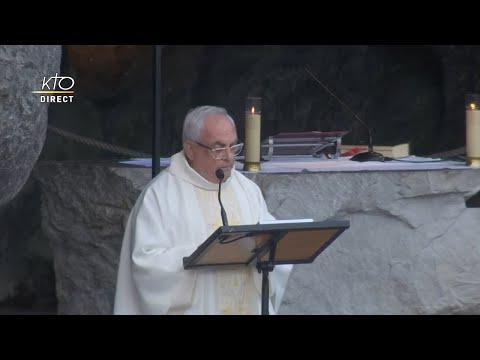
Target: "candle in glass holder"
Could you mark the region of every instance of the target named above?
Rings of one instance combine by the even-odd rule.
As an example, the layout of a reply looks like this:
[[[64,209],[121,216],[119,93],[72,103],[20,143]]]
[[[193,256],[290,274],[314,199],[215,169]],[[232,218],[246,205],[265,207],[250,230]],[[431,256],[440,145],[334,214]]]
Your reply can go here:
[[[476,166],[480,166],[480,98],[480,94],[467,94],[465,99],[466,113],[466,165]]]
[[[247,97],[246,101],[245,116],[246,114],[245,123],[245,151],[244,170],[249,171],[259,171],[260,169],[261,125],[261,98],[257,97]]]

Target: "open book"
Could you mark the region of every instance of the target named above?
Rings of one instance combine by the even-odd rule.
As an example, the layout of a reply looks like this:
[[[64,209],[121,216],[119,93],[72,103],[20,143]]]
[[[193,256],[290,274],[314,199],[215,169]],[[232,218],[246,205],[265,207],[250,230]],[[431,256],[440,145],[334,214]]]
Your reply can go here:
[[[259,224],[274,224],[293,223],[300,223],[313,222],[313,219],[309,218],[302,218],[298,219],[283,219],[267,220],[263,220],[259,221]]]

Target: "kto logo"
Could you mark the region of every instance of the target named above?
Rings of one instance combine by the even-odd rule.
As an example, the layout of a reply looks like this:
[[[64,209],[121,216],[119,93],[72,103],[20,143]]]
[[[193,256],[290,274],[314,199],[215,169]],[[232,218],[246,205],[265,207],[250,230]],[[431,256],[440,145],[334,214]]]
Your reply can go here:
[[[72,77],[63,76],[59,76],[56,72],[55,76],[49,77],[51,78],[44,77],[41,89],[42,90],[32,91],[32,93],[39,94],[47,94],[40,96],[40,101],[50,103],[65,103],[72,102],[74,93],[73,89],[75,82]]]

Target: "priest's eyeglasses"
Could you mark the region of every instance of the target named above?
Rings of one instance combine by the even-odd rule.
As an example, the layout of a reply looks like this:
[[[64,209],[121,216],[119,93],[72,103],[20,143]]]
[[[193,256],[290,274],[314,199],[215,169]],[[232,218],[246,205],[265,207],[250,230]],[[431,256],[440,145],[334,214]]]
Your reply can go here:
[[[227,157],[227,151],[230,150],[233,156],[237,156],[242,150],[244,144],[240,143],[233,145],[229,147],[215,148],[211,148],[198,142],[194,141],[192,141],[192,142],[211,151],[211,152],[213,159],[217,160],[226,159]]]

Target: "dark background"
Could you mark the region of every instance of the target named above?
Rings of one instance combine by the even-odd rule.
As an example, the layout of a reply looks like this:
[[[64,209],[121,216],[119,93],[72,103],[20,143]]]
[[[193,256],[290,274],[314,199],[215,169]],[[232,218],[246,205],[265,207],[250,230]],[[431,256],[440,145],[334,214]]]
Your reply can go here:
[[[413,154],[426,155],[465,146],[464,99],[466,92],[480,92],[480,46],[471,45],[170,45],[162,47],[161,119],[161,156],[170,156],[181,148],[181,134],[183,118],[188,110],[195,106],[207,104],[226,107],[236,121],[240,140],[244,137],[244,105],[246,96],[262,96],[262,139],[282,131],[311,131],[348,130],[343,143],[358,144],[368,142],[367,129],[304,70],[305,66],[374,131],[374,145],[390,145],[409,141]],[[74,133],[149,154],[152,152],[152,136],[153,102],[152,45],[66,45],[63,52],[62,73],[76,79],[74,103],[50,104],[49,124]],[[128,156],[86,145],[59,136],[49,131],[40,159],[58,160],[75,159],[124,158]]]

